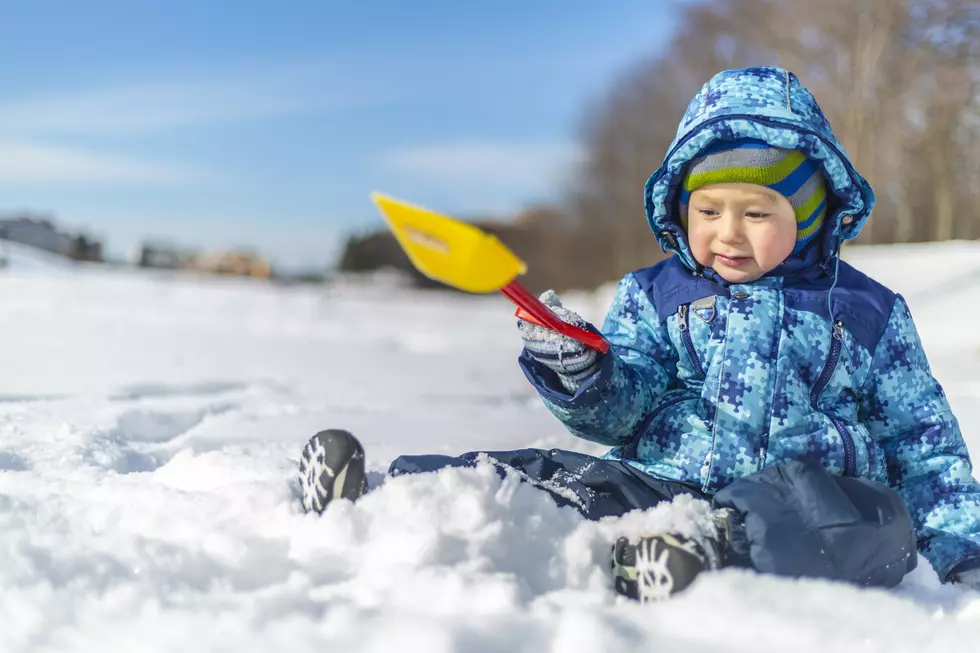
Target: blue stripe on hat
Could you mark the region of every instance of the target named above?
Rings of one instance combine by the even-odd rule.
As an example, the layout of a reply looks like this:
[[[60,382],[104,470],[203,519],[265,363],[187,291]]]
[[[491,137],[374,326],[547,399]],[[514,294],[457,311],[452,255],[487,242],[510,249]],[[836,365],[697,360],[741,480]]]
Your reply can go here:
[[[816,165],[809,159],[807,159],[781,181],[767,187],[783,195],[788,198],[793,196],[813,174],[816,170]]]
[[[827,202],[826,197],[805,221],[797,224],[798,231],[803,231],[812,226],[822,212],[826,208]]]
[[[797,240],[793,250],[793,254],[798,254],[822,231],[818,229],[816,230],[808,236],[804,238]],[[797,233],[800,234],[799,230]]]

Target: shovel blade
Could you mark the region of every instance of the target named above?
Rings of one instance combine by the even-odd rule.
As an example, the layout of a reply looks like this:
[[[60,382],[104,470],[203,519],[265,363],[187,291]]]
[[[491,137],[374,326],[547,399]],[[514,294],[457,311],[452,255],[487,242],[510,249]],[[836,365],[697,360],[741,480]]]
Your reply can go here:
[[[371,197],[379,208],[399,244],[407,254],[414,267],[427,277],[466,292],[487,293],[499,290],[526,271],[526,265],[495,237],[469,224],[378,193],[373,193]]]

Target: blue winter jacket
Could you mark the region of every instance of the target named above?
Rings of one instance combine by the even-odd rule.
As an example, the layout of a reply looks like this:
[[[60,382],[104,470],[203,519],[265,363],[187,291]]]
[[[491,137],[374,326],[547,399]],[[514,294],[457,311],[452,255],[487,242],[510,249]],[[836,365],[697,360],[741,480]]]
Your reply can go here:
[[[856,237],[869,217],[875,197],[868,183],[857,173],[809,91],[790,73],[774,67],[721,72],[706,84],[690,104],[661,168],[650,177],[645,190],[647,218],[662,247],[675,255],[654,266],[623,277],[602,329],[612,346],[598,371],[570,396],[554,375],[523,352],[520,364],[550,410],[578,437],[614,447],[605,457],[621,459],[656,477],[690,483],[710,494],[743,477],[784,460],[816,459],[833,474],[866,478],[888,484],[902,496],[914,519],[919,547],[944,581],[958,565],[969,566],[980,560],[980,493],[960,430],[941,387],[933,377],[905,299],[836,258],[842,241]],[[754,283],[731,284],[693,260],[679,217],[676,198],[686,164],[714,140],[761,139],[776,147],[802,150],[820,165],[833,190],[823,231],[808,247]]]

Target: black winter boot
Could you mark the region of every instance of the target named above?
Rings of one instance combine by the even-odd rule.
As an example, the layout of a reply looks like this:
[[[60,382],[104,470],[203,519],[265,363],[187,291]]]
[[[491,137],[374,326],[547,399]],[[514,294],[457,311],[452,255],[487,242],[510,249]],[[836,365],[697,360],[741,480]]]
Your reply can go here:
[[[642,537],[635,544],[625,537],[618,538],[612,549],[612,568],[616,593],[644,602],[650,602],[664,600],[688,587],[702,571],[720,569],[724,564],[723,555],[727,525],[732,517],[731,510],[715,511],[714,518],[718,529],[714,535],[700,540],[671,533],[664,533]]]
[[[320,432],[313,436],[304,448],[299,465],[299,476],[303,494],[303,505],[306,512],[315,511],[319,514],[323,512],[330,501],[339,498],[355,501],[367,491],[364,450],[359,441],[348,431],[337,429],[329,429]]]

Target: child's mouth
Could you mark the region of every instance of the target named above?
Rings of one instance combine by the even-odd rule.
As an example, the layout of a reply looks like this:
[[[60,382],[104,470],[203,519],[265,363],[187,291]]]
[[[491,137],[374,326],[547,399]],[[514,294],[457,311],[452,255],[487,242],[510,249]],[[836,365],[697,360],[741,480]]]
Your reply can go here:
[[[741,256],[731,257],[719,254],[714,255],[718,261],[729,267],[740,267],[746,265],[752,260],[751,257]]]

